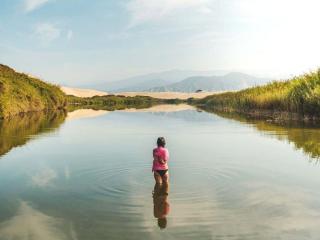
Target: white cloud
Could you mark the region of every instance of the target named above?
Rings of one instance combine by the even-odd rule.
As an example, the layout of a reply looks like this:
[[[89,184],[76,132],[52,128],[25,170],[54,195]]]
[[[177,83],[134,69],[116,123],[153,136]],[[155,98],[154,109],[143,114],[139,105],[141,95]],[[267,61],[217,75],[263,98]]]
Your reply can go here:
[[[126,6],[128,11],[132,14],[132,19],[130,24],[131,26],[139,24],[143,22],[150,21],[158,20],[170,14],[176,10],[179,9],[194,8],[199,10],[200,12],[205,10],[206,14],[209,10],[207,5],[210,0],[130,0]]]
[[[59,38],[61,34],[61,30],[54,25],[49,23],[41,23],[36,26],[34,34],[44,45],[47,45],[56,39]]]
[[[25,0],[24,5],[25,3],[25,11],[29,12],[34,10],[40,7],[46,3],[50,1],[51,0]]]

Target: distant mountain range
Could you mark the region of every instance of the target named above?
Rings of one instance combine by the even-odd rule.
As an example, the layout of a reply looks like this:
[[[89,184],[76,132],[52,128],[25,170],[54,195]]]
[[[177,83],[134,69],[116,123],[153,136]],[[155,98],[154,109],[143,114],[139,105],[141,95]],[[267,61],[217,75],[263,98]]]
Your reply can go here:
[[[238,72],[234,72],[228,73],[224,71],[194,71],[172,70],[168,71],[138,76],[118,81],[97,85],[93,88],[105,91],[117,93],[118,92],[140,92],[144,91],[157,92],[194,92],[199,90],[206,91],[220,91],[237,90],[257,85],[261,85],[271,80],[270,79],[264,78],[260,78]]]
[[[259,78],[245,74],[237,72],[233,72],[222,76],[208,76],[210,77],[202,76],[195,76],[187,78],[179,82],[162,86],[160,87],[156,87],[148,89],[148,91],[155,92],[168,92],[166,91],[175,92],[193,92],[202,90],[203,91],[212,91],[214,92],[219,91],[223,91],[238,90],[246,88],[257,85],[260,85],[269,81],[271,79],[263,78]]]
[[[115,92],[138,91],[147,91],[154,88],[165,86],[179,82],[187,78],[194,76],[203,76],[222,75],[226,73],[225,71],[199,71],[177,70],[171,70],[167,71],[138,76],[129,78],[126,79],[93,86],[93,88],[100,90],[111,92]]]

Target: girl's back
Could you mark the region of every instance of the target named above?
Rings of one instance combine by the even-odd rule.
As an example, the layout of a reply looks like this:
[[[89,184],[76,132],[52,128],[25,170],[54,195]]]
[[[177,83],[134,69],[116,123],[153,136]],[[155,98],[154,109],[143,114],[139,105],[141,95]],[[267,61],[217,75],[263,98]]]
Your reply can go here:
[[[153,170],[166,170],[168,169],[168,165],[167,162],[169,159],[169,153],[167,149],[164,147],[160,146],[153,149],[153,155],[154,159],[153,164]]]

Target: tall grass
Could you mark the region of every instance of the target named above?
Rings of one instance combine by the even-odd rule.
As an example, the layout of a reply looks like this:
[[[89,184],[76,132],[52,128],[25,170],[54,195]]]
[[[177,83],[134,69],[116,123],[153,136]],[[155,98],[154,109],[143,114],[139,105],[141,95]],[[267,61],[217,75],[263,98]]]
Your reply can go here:
[[[250,88],[236,92],[229,92],[220,94],[212,95],[197,101],[195,103],[209,109],[214,109],[226,111],[248,112],[259,110],[281,111],[288,112],[297,113],[301,115],[312,116],[320,116],[320,68],[319,70],[296,77],[290,80],[277,82],[275,81],[266,85]]]

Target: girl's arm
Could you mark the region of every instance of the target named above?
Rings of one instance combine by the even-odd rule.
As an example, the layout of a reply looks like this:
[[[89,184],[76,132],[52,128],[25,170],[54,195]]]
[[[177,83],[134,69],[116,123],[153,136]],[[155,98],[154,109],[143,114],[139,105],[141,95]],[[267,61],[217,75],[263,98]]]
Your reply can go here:
[[[161,157],[159,157],[159,162],[163,164],[166,164],[169,158],[169,153],[167,149],[165,149],[163,153],[162,151]]]
[[[158,156],[154,155],[153,158],[154,156],[154,161],[153,159],[154,162],[157,161],[162,164],[165,164],[166,162],[166,160]]]
[[[153,161],[152,168],[152,172],[154,172],[154,164],[156,160],[155,151],[154,149],[153,152]]]
[[[168,161],[167,160],[162,158],[162,157],[156,155],[155,152],[156,151],[153,151],[153,155],[154,161],[158,161],[159,163],[164,164]]]
[[[161,164],[165,164],[166,162],[166,160],[162,158],[159,157],[158,160]]]

